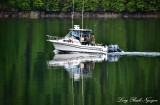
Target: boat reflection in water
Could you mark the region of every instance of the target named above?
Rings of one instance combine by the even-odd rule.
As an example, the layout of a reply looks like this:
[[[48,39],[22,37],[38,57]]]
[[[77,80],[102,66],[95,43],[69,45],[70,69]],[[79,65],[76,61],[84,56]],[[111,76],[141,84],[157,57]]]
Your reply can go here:
[[[55,54],[54,58],[52,60],[48,61],[48,65],[51,67],[64,67],[68,73],[69,73],[70,77],[74,79],[74,81],[78,81],[79,80],[82,75],[83,77],[84,78],[91,78],[92,76],[92,70],[96,69],[95,68],[95,62],[100,62],[105,61],[114,62],[118,61],[119,57],[120,56],[112,55],[96,54],[80,53],[73,53],[71,54]]]

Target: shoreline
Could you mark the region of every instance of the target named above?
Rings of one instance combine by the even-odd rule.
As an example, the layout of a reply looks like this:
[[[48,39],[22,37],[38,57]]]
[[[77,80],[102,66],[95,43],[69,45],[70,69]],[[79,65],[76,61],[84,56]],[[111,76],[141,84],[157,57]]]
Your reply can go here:
[[[0,18],[29,18],[33,19],[42,18],[70,18],[72,17],[71,12],[48,12],[32,11],[25,11],[21,12],[13,11],[1,11],[0,14]],[[107,18],[105,19],[110,18],[160,18],[160,12],[140,12],[132,13],[124,12],[120,13],[112,12],[84,12],[84,18]],[[81,12],[75,12],[74,17],[75,18],[79,19],[80,17],[81,19]]]

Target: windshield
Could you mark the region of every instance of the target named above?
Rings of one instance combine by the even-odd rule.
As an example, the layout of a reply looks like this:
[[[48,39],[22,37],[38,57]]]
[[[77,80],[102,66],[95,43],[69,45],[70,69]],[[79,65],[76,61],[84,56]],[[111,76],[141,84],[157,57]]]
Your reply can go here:
[[[80,37],[84,37],[86,35],[90,36],[91,32],[92,31],[84,31],[76,30],[72,30],[74,31],[70,31],[66,36],[68,38],[74,38],[79,39]]]

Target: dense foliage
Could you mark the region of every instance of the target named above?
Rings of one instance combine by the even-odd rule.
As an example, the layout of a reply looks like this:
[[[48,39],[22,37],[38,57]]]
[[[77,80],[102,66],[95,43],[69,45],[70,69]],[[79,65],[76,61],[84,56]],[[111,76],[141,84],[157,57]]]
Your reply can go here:
[[[85,11],[99,11],[103,12],[107,11],[120,12],[125,12],[125,11],[129,12],[146,11],[159,11],[160,9],[160,0],[75,0],[75,11],[81,11],[82,5],[83,4],[82,2],[84,1],[84,5]],[[63,11],[67,12],[72,10],[73,0],[2,0],[0,2],[0,10],[3,11],[24,11],[29,10],[48,11],[52,11],[59,12]]]

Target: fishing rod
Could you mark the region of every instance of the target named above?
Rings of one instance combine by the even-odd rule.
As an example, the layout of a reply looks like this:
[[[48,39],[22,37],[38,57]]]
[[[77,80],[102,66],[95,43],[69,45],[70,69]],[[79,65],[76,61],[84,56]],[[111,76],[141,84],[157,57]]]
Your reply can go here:
[[[94,29],[96,27],[102,18],[102,16],[96,23],[94,26]]]

